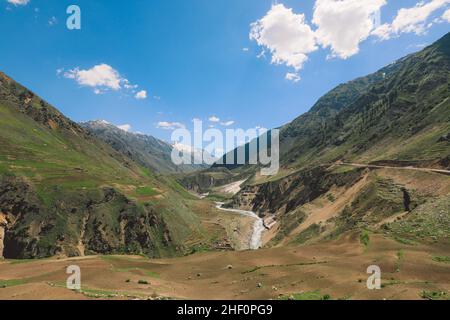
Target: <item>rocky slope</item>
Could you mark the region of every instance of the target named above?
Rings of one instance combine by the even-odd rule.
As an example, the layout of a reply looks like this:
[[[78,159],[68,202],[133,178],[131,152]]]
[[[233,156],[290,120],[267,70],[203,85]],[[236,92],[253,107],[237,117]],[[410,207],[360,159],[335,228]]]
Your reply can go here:
[[[3,256],[9,258],[33,258],[60,255],[72,256],[93,253],[110,253],[117,252],[143,253],[152,256],[162,256],[185,253],[187,240],[200,238],[201,233],[197,217],[185,203],[186,194],[176,182],[170,179],[155,176],[152,171],[140,166],[130,159],[94,137],[87,131],[69,119],[36,95],[0,72],[0,246]]]
[[[390,167],[449,168],[450,148],[448,137],[450,130],[450,32],[434,44],[417,53],[403,58],[373,74],[339,86],[320,99],[310,111],[281,128],[280,147],[282,167],[278,176],[266,178],[252,174],[259,168],[248,166],[229,168],[234,175],[247,171],[252,177],[240,193],[236,195],[230,205],[258,212],[270,221],[276,220],[276,227],[269,232],[267,241],[272,245],[291,243],[301,243],[334,237],[351,230],[362,232],[366,230],[389,233],[394,238],[410,239],[411,235],[405,230],[423,228],[427,230],[427,240],[449,237],[448,230],[441,224],[448,220],[449,214],[450,179],[447,175],[420,171],[420,176],[413,171],[377,168],[367,168],[343,164],[373,164]],[[424,181],[438,181],[442,188],[422,190]],[[443,213],[437,215],[431,208],[443,207]],[[420,223],[415,219],[419,214],[423,214],[423,219]],[[413,240],[424,240],[414,232]]]

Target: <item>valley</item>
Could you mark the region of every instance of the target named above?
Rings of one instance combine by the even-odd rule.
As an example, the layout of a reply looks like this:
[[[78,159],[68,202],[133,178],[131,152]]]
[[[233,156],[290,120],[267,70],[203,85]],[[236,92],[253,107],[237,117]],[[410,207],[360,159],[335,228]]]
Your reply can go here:
[[[168,158],[173,146],[153,137],[125,131],[101,120],[77,124],[38,96],[5,74],[0,73],[0,245],[0,299],[276,299],[289,300],[406,299],[449,300],[450,295],[450,33],[435,43],[374,73],[340,85],[323,96],[309,111],[280,128],[280,170],[275,176],[260,175],[261,165],[218,163],[211,166],[175,166]],[[81,290],[66,289],[66,267],[77,264],[81,270]],[[372,291],[367,285],[369,266],[381,268],[381,288]]]

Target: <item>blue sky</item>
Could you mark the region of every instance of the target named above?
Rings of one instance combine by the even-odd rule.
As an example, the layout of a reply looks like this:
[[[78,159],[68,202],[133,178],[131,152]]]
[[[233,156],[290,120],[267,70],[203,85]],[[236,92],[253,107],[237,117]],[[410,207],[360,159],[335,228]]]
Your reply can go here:
[[[245,129],[258,126],[272,128],[285,124],[308,110],[318,98],[337,85],[372,72],[442,37],[449,29],[449,24],[442,16],[448,8],[448,0],[427,0],[418,9],[429,13],[425,21],[408,21],[402,16],[394,23],[400,8],[414,8],[418,0],[377,0],[381,9],[381,24],[387,26],[377,35],[369,35],[356,44],[359,51],[347,57],[348,52],[333,34],[326,34],[335,19],[327,19],[327,3],[334,0],[303,0],[277,1],[280,15],[268,14],[275,2],[263,0],[140,0],[127,1],[0,0],[0,69],[48,101],[73,120],[80,121],[103,119],[118,125],[129,124],[132,131],[150,134],[169,141],[171,131],[158,127],[158,123],[179,123],[190,127],[192,118],[199,118],[217,127],[225,128],[225,124]],[[285,46],[291,42],[261,33],[253,41],[249,37],[252,23],[267,17],[259,26],[264,29],[278,16],[292,18],[295,23],[303,13],[305,25],[316,31],[320,26],[313,24],[315,4],[323,9],[316,17],[325,33],[312,51],[306,53],[307,61],[294,67]],[[81,77],[82,72],[103,64],[115,69],[120,89],[96,85]],[[66,7],[76,3],[81,9],[81,30],[68,30],[66,26]],[[283,57],[278,64],[271,63],[271,57],[278,53]],[[341,33],[356,30],[351,24],[362,25],[356,19]],[[285,78],[288,72],[302,78],[297,82]],[[146,99],[136,99],[136,93],[145,90]],[[206,120],[213,116],[221,119],[217,122]],[[304,39],[300,39],[298,46],[302,48]],[[125,84],[139,87],[125,88]],[[265,55],[257,58],[264,49]]]

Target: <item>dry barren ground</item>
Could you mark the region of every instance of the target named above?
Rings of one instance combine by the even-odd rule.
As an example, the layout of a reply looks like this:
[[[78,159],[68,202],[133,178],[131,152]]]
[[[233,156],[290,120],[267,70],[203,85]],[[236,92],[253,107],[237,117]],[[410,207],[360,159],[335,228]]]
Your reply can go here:
[[[431,245],[404,245],[374,234],[367,249],[361,245],[357,234],[348,234],[337,241],[300,247],[287,247],[238,252],[234,251],[202,253],[180,258],[150,260],[140,256],[96,256],[73,259],[57,259],[14,261],[0,261],[0,299],[145,299],[164,298],[187,299],[274,299],[291,297],[345,299],[422,299],[424,292],[448,299],[450,288],[450,263],[435,258],[450,256],[449,242]],[[78,265],[81,269],[82,291],[77,293],[64,288],[67,276],[65,271],[68,265]],[[366,286],[367,275],[366,270],[369,265],[378,265],[382,272],[382,290],[368,290]]]

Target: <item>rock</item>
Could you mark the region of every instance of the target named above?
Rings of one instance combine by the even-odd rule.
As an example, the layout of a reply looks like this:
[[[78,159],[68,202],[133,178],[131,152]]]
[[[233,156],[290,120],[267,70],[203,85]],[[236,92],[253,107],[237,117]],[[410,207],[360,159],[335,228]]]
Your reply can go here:
[[[197,273],[197,277],[201,277],[202,275],[202,273]]]
[[[233,267],[232,265],[228,265],[227,268],[228,269],[230,270],[234,268]]]
[[[257,283],[257,288],[262,288],[263,284],[262,286],[262,283]]]

